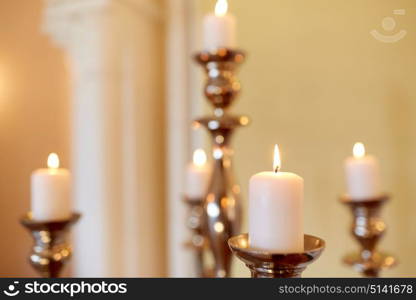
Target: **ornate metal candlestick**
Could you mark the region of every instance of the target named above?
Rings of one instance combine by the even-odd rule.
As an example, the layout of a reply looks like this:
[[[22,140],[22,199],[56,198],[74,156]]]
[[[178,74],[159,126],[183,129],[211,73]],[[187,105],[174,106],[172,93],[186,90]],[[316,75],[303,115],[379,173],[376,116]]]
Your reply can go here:
[[[21,219],[21,224],[30,231],[33,237],[35,242],[29,258],[31,264],[36,271],[44,278],[54,278],[58,277],[64,266],[71,256],[71,248],[67,240],[67,235],[69,228],[79,220],[81,214],[74,213],[69,220],[46,222],[32,220],[30,213]]]
[[[279,254],[262,251],[250,248],[247,234],[243,234],[229,239],[229,246],[237,257],[243,261],[250,270],[252,278],[294,278],[301,277],[302,272],[306,269],[307,266],[319,258],[325,247],[325,242],[321,239],[313,236],[307,235],[304,236],[304,244],[305,249],[303,253]]]
[[[189,213],[187,223],[188,228],[192,230],[192,235],[190,241],[186,243],[186,246],[193,249],[195,253],[197,272],[198,277],[210,277],[212,276],[211,272],[205,269],[204,260],[204,253],[207,248],[207,242],[204,236],[202,227],[203,221],[203,209],[204,199],[193,199],[185,197],[185,202],[189,207]]]
[[[396,260],[393,256],[383,253],[377,251],[377,245],[384,234],[386,229],[386,226],[384,222],[380,217],[380,212],[382,207],[390,198],[386,195],[377,198],[366,200],[354,200],[346,196],[341,198],[342,203],[349,206],[353,214],[354,220],[352,226],[352,234],[359,243],[362,249],[357,253],[351,253],[344,258],[345,263],[353,267],[360,272],[366,277],[378,277],[381,270],[388,269],[392,267],[396,264]]]
[[[205,95],[214,107],[214,115],[197,120],[194,125],[202,125],[211,133],[213,141],[213,152],[214,165],[212,175],[204,205],[204,232],[212,251],[215,263],[215,277],[229,277],[232,256],[227,243],[228,239],[239,232],[241,220],[241,209],[240,188],[234,181],[232,173],[232,159],[233,151],[230,145],[231,136],[236,128],[247,125],[249,121],[248,117],[231,115],[227,111],[240,91],[240,85],[235,75],[237,68],[244,60],[244,53],[228,49],[219,49],[214,52],[202,52],[196,55],[196,61],[204,67],[208,78],[205,87]]]

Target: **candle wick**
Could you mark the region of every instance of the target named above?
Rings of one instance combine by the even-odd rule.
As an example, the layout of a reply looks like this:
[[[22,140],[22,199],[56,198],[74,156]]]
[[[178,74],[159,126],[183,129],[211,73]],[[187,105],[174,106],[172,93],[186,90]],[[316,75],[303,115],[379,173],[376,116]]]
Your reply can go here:
[[[278,167],[277,165],[274,171],[276,172],[274,173],[278,173],[280,169],[279,165]]]

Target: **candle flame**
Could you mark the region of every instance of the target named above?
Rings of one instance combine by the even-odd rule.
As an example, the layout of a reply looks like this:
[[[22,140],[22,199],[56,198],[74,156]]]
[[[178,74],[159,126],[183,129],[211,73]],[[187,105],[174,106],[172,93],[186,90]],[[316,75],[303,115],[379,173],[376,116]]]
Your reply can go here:
[[[215,8],[215,15],[221,17],[226,15],[228,10],[228,4],[227,0],[217,0],[217,2]]]
[[[360,158],[364,157],[366,153],[365,152],[365,147],[363,143],[355,143],[354,147],[353,148],[353,156],[356,158]]]
[[[273,169],[276,173],[280,170],[281,166],[281,161],[279,148],[277,144],[276,143],[274,150],[274,160]]]
[[[205,151],[201,149],[198,149],[194,151],[193,156],[193,163],[198,166],[202,166],[206,164],[207,158]]]
[[[48,157],[47,163],[48,167],[49,168],[54,169],[58,169],[60,164],[59,158],[57,154],[55,153],[50,153]]]

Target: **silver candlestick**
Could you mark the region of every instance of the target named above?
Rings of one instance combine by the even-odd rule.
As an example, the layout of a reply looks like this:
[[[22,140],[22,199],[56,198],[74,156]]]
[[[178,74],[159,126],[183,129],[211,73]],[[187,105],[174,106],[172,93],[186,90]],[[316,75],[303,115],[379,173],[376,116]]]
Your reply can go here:
[[[343,260],[346,264],[353,267],[365,277],[379,277],[380,271],[391,268],[397,263],[397,260],[391,255],[378,251],[377,246],[379,242],[385,233],[386,229],[386,225],[380,216],[381,208],[389,199],[388,195],[384,195],[371,199],[356,200],[347,196],[341,197],[341,202],[349,207],[353,215],[353,223],[351,229],[352,234],[359,243],[361,247],[360,251],[346,255]]]
[[[227,111],[240,91],[241,86],[236,77],[237,68],[244,60],[245,56],[243,52],[223,48],[212,52],[201,52],[196,55],[196,61],[205,69],[207,76],[207,81],[205,87],[205,95],[214,108],[214,115],[195,120],[195,126],[203,126],[211,133],[213,148],[212,152],[214,165],[208,190],[204,203],[204,225],[203,230],[214,258],[215,269],[213,274],[217,277],[230,277],[230,272],[232,255],[227,244],[228,239],[240,232],[242,210],[241,205],[240,188],[235,182],[232,170],[232,162],[233,150],[231,146],[231,138],[235,129],[245,126],[250,122],[247,116],[234,116]]]

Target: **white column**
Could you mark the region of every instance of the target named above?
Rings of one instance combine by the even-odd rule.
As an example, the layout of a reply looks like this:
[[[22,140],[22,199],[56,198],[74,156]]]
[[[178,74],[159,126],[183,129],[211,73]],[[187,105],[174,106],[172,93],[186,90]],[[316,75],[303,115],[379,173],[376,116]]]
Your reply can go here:
[[[72,114],[72,165],[74,180],[76,205],[83,216],[81,222],[76,227],[74,246],[75,275],[84,277],[131,276],[162,276],[164,271],[163,190],[160,179],[163,173],[163,137],[159,115],[162,107],[159,82],[161,70],[158,54],[160,43],[160,24],[157,20],[160,9],[159,1],[141,0],[48,0],[46,4],[45,29],[68,54],[68,65],[71,71],[73,91]]]
[[[167,39],[166,59],[167,67],[167,91],[166,95],[168,131],[167,136],[168,150],[167,155],[168,171],[167,175],[168,187],[168,245],[169,275],[173,277],[190,277],[195,276],[195,269],[193,253],[184,247],[185,242],[191,237],[186,225],[187,208],[183,202],[185,168],[190,158],[190,132],[191,128],[189,86],[189,63],[190,59],[189,46],[188,8],[190,4],[188,0],[167,0],[167,23],[166,27]]]

